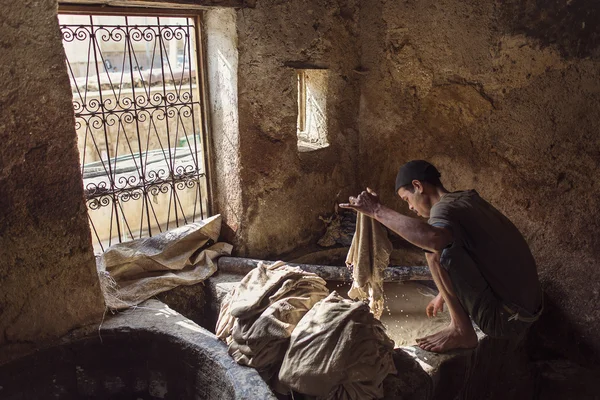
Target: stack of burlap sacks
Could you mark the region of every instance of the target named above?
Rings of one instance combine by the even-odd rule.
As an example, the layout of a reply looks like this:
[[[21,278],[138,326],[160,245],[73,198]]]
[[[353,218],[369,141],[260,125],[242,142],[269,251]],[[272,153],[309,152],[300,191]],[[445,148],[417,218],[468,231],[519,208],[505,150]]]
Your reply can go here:
[[[383,397],[383,381],[388,374],[396,373],[392,357],[395,343],[386,335],[383,325],[372,314],[366,302],[346,300],[335,292],[329,293],[324,280],[314,274],[278,262],[269,266],[261,263],[245,277],[223,303],[217,326],[217,336],[228,344],[230,354],[240,364],[256,368],[264,379],[270,383],[274,390],[284,394],[293,391],[321,399],[377,399]]]

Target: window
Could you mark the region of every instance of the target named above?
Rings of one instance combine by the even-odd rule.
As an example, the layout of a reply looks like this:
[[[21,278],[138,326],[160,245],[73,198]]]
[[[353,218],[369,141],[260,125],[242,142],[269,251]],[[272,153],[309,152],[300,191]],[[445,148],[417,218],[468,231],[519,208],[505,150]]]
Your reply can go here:
[[[99,253],[112,244],[155,234],[209,216],[209,191],[206,165],[205,116],[203,111],[202,68],[197,49],[199,16],[117,15],[74,14],[69,10],[68,14],[60,12],[59,19],[72,89],[84,189],[95,250]]]
[[[328,77],[327,70],[319,69],[303,69],[297,70],[298,88],[298,119],[297,123],[298,149],[302,152],[311,151],[329,146],[327,138],[327,122],[326,105]]]

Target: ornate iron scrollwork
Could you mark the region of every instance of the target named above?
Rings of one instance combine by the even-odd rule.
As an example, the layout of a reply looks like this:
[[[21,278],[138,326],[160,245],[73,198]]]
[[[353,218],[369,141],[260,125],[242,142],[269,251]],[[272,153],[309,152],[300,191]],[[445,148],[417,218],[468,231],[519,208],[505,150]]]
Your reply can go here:
[[[206,175],[202,150],[203,124],[197,77],[198,59],[195,55],[196,28],[193,18],[61,15],[61,29],[73,94],[73,105],[79,142],[84,189],[91,224],[98,246],[102,249],[113,242],[146,235],[206,217]],[[92,219],[92,213],[110,209],[109,222]],[[140,204],[141,213],[131,212],[126,203]],[[100,232],[99,224],[107,225],[109,232]],[[131,220],[138,214],[137,221]]]

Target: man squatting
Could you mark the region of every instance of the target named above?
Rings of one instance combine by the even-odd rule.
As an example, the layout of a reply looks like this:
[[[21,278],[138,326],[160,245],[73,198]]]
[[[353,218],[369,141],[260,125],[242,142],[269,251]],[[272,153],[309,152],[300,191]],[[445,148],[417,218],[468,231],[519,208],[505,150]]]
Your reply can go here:
[[[402,166],[397,174],[395,190],[399,197],[408,203],[410,210],[422,217],[428,218],[428,222],[401,214],[381,204],[376,193],[369,188],[340,206],[363,213],[383,224],[409,242],[423,249],[434,281],[440,293],[426,307],[428,317],[435,316],[447,305],[451,318],[449,326],[437,333],[417,340],[418,346],[427,351],[442,352],[460,348],[472,348],[477,346],[477,339],[470,317],[484,333],[492,337],[515,339],[521,338],[533,322],[538,319],[543,309],[543,296],[534,259],[523,236],[509,219],[485,200],[474,190],[450,192],[444,188],[440,180],[440,174],[434,166],[424,160],[413,160]]]

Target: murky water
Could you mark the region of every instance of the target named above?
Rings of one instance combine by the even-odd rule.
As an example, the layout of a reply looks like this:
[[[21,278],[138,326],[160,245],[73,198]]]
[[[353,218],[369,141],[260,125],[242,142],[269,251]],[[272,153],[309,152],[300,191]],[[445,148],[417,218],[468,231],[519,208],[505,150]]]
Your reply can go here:
[[[443,312],[432,318],[428,318],[425,312],[426,307],[435,295],[431,289],[418,283],[412,282],[404,283],[384,283],[384,291],[386,300],[384,313],[380,319],[386,328],[388,334],[395,342],[396,347],[416,344],[416,339],[436,332],[447,326],[450,321],[450,317],[445,306]],[[350,287],[348,284],[329,283],[329,287],[345,297]]]

